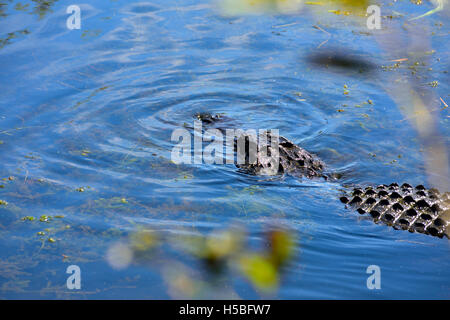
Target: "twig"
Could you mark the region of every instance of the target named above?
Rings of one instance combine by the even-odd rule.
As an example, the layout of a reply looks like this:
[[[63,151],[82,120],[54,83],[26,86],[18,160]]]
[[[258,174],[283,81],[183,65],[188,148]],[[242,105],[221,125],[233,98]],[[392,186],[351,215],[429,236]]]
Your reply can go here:
[[[298,22],[295,22],[293,23],[281,25],[272,26],[272,28],[279,28],[286,27],[298,24]]]
[[[397,62],[408,61],[408,58],[403,58],[399,59],[389,60],[392,62]]]
[[[327,39],[318,45],[320,46],[316,47],[319,48],[327,42],[328,42],[331,37],[331,34],[320,27],[316,25],[313,25],[313,27],[327,34],[328,35],[328,39]]]
[[[440,109],[443,110],[445,109],[448,108],[448,106],[446,102],[440,97],[441,102],[444,104],[444,108]]]

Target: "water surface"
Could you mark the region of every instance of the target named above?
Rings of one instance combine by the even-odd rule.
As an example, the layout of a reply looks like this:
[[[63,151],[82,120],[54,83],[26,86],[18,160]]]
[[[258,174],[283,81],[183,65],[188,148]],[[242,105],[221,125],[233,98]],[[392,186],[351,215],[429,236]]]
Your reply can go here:
[[[166,283],[165,266],[181,264],[193,278],[203,279],[203,265],[166,245],[155,262],[148,265],[134,264],[123,270],[114,270],[105,259],[108,248],[141,225],[175,237],[181,234],[207,234],[237,223],[247,228],[250,245],[261,248],[265,227],[275,222],[295,230],[297,254],[283,276],[280,286],[269,297],[284,299],[421,299],[450,297],[450,248],[448,240],[393,230],[345,209],[338,199],[343,184],[426,183],[422,149],[417,134],[385,90],[383,81],[389,72],[380,67],[392,64],[376,43],[373,33],[338,16],[321,25],[322,17],[305,13],[300,16],[267,15],[263,16],[223,17],[209,1],[93,1],[82,5],[82,30],[66,29],[66,7],[74,3],[62,0],[39,6],[37,1],[27,1],[24,9],[14,1],[2,1],[0,23],[0,141],[1,199],[9,203],[0,207],[0,298],[53,298],[86,299],[112,298],[163,299],[176,297]],[[177,165],[171,162],[172,132],[186,124],[192,125],[196,112],[224,113],[231,128],[280,129],[280,134],[321,157],[329,170],[343,174],[341,180],[332,182],[285,177],[269,178],[244,175],[232,165]],[[443,16],[436,14],[427,18],[434,54],[423,72],[423,87],[436,80],[435,94],[448,102],[448,29]],[[371,74],[348,69],[340,72],[311,64],[308,57],[324,50],[348,50],[376,66]],[[257,298],[266,296],[241,277],[230,273],[198,297]],[[66,289],[66,268],[74,263],[82,269],[82,289],[73,291]],[[382,273],[382,290],[369,290],[366,286],[368,265],[379,265]],[[429,3],[417,6],[402,0],[392,8],[410,17],[432,8]],[[449,109],[439,110],[440,130],[449,143]],[[38,221],[41,215],[64,216],[47,222]],[[25,216],[37,217],[35,221],[22,221]],[[319,24],[330,36],[313,26]],[[46,238],[36,234],[45,230]],[[46,241],[50,235],[56,242]]]

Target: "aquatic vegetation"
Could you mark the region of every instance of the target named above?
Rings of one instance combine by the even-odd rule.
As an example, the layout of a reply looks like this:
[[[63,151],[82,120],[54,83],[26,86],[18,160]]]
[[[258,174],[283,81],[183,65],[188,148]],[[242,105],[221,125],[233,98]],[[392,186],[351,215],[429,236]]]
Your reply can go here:
[[[99,36],[102,32],[102,30],[98,30],[100,29],[96,30],[84,30],[81,35],[81,38],[94,38]],[[100,88],[100,90],[103,90],[107,88],[107,85],[106,87]]]
[[[5,13],[8,3],[2,2],[0,2],[0,17],[6,17],[6,13]]]
[[[29,34],[31,32],[27,29],[23,29],[21,30],[20,30],[8,33],[6,37],[2,38],[0,38],[0,49],[1,49],[7,45],[11,44],[13,39],[17,39]]]
[[[87,190],[91,189],[91,187],[89,186],[85,187],[79,187],[74,190],[81,193],[82,193],[86,191]]]
[[[15,11],[26,12],[37,15],[41,19],[45,17],[49,13],[53,12],[52,8],[58,0],[22,0],[20,1],[8,0],[0,2],[0,17],[5,17],[9,14],[7,14],[8,5],[11,4],[11,6]]]
[[[91,101],[92,97],[93,98],[99,93],[111,87],[112,86],[102,86],[102,87],[95,89],[91,94],[90,92],[89,96],[77,102],[73,107],[73,109],[76,109],[85,104]],[[84,31],[82,35],[82,37],[86,37],[85,36],[90,34],[89,31]],[[83,150],[82,153],[89,154],[89,151]],[[96,36],[99,34],[95,34],[92,36]]]
[[[189,280],[190,285],[182,284],[190,278],[178,274],[174,280],[174,275],[167,281],[169,288],[174,285],[177,287],[181,285],[184,298],[195,296],[195,292],[185,290],[185,286],[192,288],[199,285],[204,287],[216,277],[222,274],[237,271],[249,281],[258,290],[272,292],[276,289],[283,274],[283,267],[294,257],[294,237],[290,231],[280,228],[272,228],[265,233],[266,248],[260,253],[246,246],[246,232],[240,228],[233,228],[217,232],[213,232],[207,236],[179,236],[175,237],[165,236],[154,230],[139,228],[136,232],[131,234],[128,241],[114,244],[108,251],[108,261],[113,268],[122,269],[126,268],[132,263],[147,264],[151,266],[160,260],[155,257],[157,248],[164,244],[170,244],[176,249],[180,249],[202,262],[206,272],[214,278],[202,277]],[[166,269],[164,260],[162,260],[161,270]],[[182,263],[180,269],[185,269]]]
[[[38,15],[40,19],[44,18],[47,14],[52,12],[52,6],[59,0],[31,0],[34,4],[34,6],[32,10],[32,13]]]
[[[327,11],[337,14],[343,14],[348,15],[353,14],[364,15],[366,10],[370,3],[366,0],[328,0],[314,1],[292,0],[225,0],[221,2],[221,6],[224,13],[228,15],[245,14],[275,13],[290,14],[295,14],[301,12],[304,4],[317,7],[336,8],[346,9],[344,11],[333,9]]]
[[[430,86],[434,88],[438,86],[439,82],[438,84],[438,81],[433,81],[427,84],[431,85]]]
[[[39,221],[42,222],[49,222],[49,219],[50,221],[52,217],[51,216],[43,215],[41,217],[40,215]]]

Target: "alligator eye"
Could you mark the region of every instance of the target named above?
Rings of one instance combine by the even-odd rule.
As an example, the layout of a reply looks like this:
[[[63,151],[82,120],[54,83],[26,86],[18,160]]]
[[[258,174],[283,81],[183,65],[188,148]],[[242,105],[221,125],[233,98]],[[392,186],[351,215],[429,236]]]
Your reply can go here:
[[[416,203],[416,207],[420,209],[425,209],[430,207],[428,203],[424,200],[422,200],[424,199],[420,200],[417,202]]]
[[[412,186],[406,183],[402,184],[401,188],[406,189],[411,189],[412,187]]]
[[[348,198],[343,196],[344,197],[340,197],[340,201],[346,204],[347,202],[348,204],[349,200]]]
[[[366,211],[364,209],[360,208],[359,209],[358,207],[357,212],[361,214],[361,215],[366,213]]]
[[[359,196],[355,196],[351,201],[350,204],[356,204],[361,202],[362,200]]]
[[[393,210],[398,211],[402,211],[403,209],[403,208],[399,203],[395,203],[392,208]]]
[[[392,192],[390,195],[391,200],[392,199],[396,199],[401,198],[401,195],[400,194],[396,192]]]
[[[425,190],[426,188],[422,185],[417,185],[416,188],[416,190]]]
[[[375,219],[379,217],[380,215],[381,214],[377,211],[374,210],[370,211],[370,215]]]
[[[415,201],[412,196],[407,196],[403,198],[403,201],[407,204],[415,203]]]
[[[387,192],[383,190],[382,190],[378,192],[378,196],[380,197],[384,197],[388,196],[388,192]]]
[[[407,210],[406,213],[408,216],[413,217],[417,215],[417,214],[416,210],[415,210],[411,208],[412,209]]]

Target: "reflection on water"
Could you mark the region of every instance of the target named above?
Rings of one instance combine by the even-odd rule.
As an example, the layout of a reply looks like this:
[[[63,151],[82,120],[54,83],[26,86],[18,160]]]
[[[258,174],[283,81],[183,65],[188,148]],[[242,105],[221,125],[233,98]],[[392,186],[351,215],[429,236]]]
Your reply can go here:
[[[381,68],[396,64],[383,56],[372,33],[360,26],[345,25],[345,16],[330,13],[328,25],[321,25],[318,16],[280,16],[222,17],[210,1],[163,1],[141,2],[98,1],[82,6],[82,30],[67,30],[65,9],[73,3],[65,1],[22,1],[20,11],[16,1],[1,3],[0,36],[3,40],[22,29],[30,32],[10,39],[0,50],[0,144],[1,154],[0,177],[0,219],[0,298],[178,298],[182,289],[195,298],[204,286],[227,287],[220,297],[255,298],[268,294],[254,283],[261,279],[271,279],[271,265],[258,256],[249,255],[244,270],[212,279],[206,274],[207,266],[190,251],[173,244],[178,239],[206,239],[237,223],[247,232],[245,249],[258,254],[267,253],[267,231],[273,225],[288,226],[292,233],[295,252],[270,297],[287,298],[448,298],[450,285],[448,241],[423,235],[393,230],[347,210],[338,202],[342,185],[407,182],[413,185],[426,183],[424,159],[417,134],[385,91],[382,80],[387,74],[399,80],[402,73],[411,71],[403,61],[400,68]],[[329,171],[339,173],[340,180],[331,182],[282,176],[271,179],[243,174],[232,165],[176,165],[171,161],[172,131],[193,123],[194,115],[207,112],[228,118],[225,126],[246,129],[279,129],[280,134],[321,157]],[[448,57],[446,47],[447,28],[438,14],[429,16],[433,54],[424,71],[418,69],[423,86],[435,80],[440,85],[430,88],[448,104]],[[319,49],[345,47],[363,61],[368,57],[375,67],[370,74],[345,70],[338,73],[308,63],[328,36],[312,26],[318,25],[332,35]],[[110,263],[141,228],[156,231],[165,242],[151,263],[129,263],[127,268],[113,268]],[[75,264],[82,268],[82,290],[67,290],[67,266]],[[382,290],[368,290],[366,268],[371,265],[381,266]],[[448,107],[436,110],[441,135],[448,138]],[[391,9],[417,16],[421,7],[396,2]],[[49,12],[41,15],[33,13],[38,7]],[[119,250],[109,251],[120,243]]]

